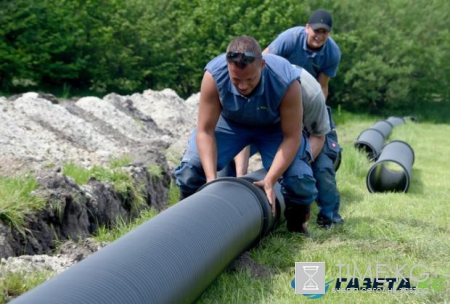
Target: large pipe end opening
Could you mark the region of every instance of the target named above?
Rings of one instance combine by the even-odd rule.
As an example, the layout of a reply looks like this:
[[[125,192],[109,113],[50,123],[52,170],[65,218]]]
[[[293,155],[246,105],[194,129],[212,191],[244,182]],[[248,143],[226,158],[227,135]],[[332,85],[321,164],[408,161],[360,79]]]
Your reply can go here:
[[[378,156],[378,153],[374,147],[369,143],[365,142],[356,142],[355,144],[355,148],[360,151],[366,154],[369,160],[373,161],[377,161],[376,160]]]
[[[197,193],[201,190],[215,183],[222,183],[225,181],[239,185],[252,193],[258,201],[261,208],[262,215],[261,213],[262,228],[260,238],[261,239],[276,228],[282,223],[284,222],[284,213],[285,207],[284,198],[281,192],[281,186],[277,183],[275,184],[274,189],[276,200],[276,211],[275,215],[272,214],[270,205],[264,190],[253,184],[256,181],[263,180],[267,171],[262,168],[239,178],[233,177],[220,177],[210,183],[205,185],[199,189]],[[236,201],[238,195],[235,193],[223,193],[222,195],[229,198],[236,197],[230,201]]]
[[[369,159],[375,161],[379,156],[381,149],[382,151],[383,144],[385,139],[383,135],[379,130],[375,129],[367,129],[361,133],[358,137],[354,144],[356,149],[363,151],[366,153]]]
[[[410,183],[410,179],[409,172],[400,164],[396,162],[387,160],[385,161],[381,161],[373,165],[369,171],[366,180],[366,182],[368,189],[371,193],[378,192],[407,192]]]

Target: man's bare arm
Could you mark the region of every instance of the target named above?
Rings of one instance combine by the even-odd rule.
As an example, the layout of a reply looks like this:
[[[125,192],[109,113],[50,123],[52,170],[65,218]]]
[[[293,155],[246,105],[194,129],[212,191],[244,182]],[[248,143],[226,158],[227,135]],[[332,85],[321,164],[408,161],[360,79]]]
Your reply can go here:
[[[283,135],[283,139],[274,158],[271,166],[264,179],[264,180],[255,182],[256,185],[264,189],[272,209],[272,214],[275,214],[276,206],[275,194],[273,190],[274,185],[291,164],[294,159],[301,144],[302,132],[301,128],[302,124],[303,111],[302,102],[301,87],[299,81],[294,81],[289,88],[284,97],[281,103],[280,109],[281,123]]]
[[[328,84],[330,77],[325,74],[322,72],[320,72],[317,79],[320,84],[322,88],[323,93],[325,97],[325,101],[327,99],[328,95]]]
[[[249,161],[250,155],[250,146],[246,146],[235,158],[236,172],[236,177],[240,177],[247,174],[248,170]]]
[[[206,71],[203,78],[201,86],[198,120],[196,140],[200,159],[206,176],[206,181],[209,182],[217,178],[217,151],[215,135],[215,128],[221,111],[221,107],[215,82],[211,74],[207,71]]]
[[[271,181],[272,185],[276,182],[291,164],[301,144],[303,117],[303,112],[301,88],[299,81],[294,81],[289,88],[282,101],[280,107],[281,123],[283,134],[283,139],[277,152],[271,167],[265,178]]]
[[[310,135],[309,138],[310,143],[313,156],[313,157],[315,160],[322,150],[325,140],[325,135],[321,136]]]

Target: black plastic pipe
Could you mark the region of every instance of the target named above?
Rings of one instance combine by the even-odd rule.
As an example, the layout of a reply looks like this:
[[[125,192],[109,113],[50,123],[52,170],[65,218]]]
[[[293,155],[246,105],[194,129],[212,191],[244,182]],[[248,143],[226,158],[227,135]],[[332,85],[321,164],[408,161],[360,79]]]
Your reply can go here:
[[[378,158],[380,153],[382,149],[385,138],[382,132],[376,129],[370,129],[370,128],[363,131],[358,137],[354,144],[356,149],[366,152],[369,159],[374,160]]]
[[[395,140],[388,143],[384,146],[378,159],[369,170],[366,178],[366,182],[368,189],[371,193],[376,192],[407,192],[410,185],[412,166],[414,162],[414,152],[410,145],[405,142],[399,140]]]
[[[241,178],[220,178],[204,186],[196,193],[157,215],[129,233],[48,281],[15,299],[11,303],[73,304],[152,303],[190,303],[196,300],[224,269],[242,253],[256,244],[279,223],[283,220],[284,204],[279,185],[275,189],[277,200],[277,216],[272,216],[267,198],[263,190],[253,185],[253,181],[263,179],[266,173],[263,169]]]
[[[369,128],[370,129],[375,129],[379,131],[383,136],[386,141],[392,131],[393,127],[393,125],[387,121],[378,121]]]
[[[403,124],[405,123],[405,119],[402,117],[396,117],[392,116],[385,120],[389,123],[394,127],[398,125]]]

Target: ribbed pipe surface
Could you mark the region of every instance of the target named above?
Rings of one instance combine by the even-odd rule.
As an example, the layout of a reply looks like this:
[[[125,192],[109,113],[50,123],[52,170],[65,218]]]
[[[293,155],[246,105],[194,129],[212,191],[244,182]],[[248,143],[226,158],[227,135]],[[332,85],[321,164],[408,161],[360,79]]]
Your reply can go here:
[[[203,292],[228,265],[243,252],[257,243],[274,220],[264,210],[268,205],[264,192],[245,179],[224,178],[205,185],[200,191],[164,211],[114,242],[45,283],[19,297],[10,303],[74,304],[151,303],[190,303],[196,300]]]

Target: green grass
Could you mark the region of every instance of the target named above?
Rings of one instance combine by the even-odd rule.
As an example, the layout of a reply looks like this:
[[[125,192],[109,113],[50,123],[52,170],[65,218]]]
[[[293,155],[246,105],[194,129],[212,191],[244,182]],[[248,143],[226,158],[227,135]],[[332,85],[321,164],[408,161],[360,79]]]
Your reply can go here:
[[[41,284],[47,279],[52,277],[56,274],[51,272],[28,273],[4,271],[0,271],[0,304],[6,303],[15,297],[19,296],[24,293]],[[105,242],[110,243],[131,231],[158,214],[158,211],[153,208],[141,211],[137,218],[130,222],[120,218],[116,219],[114,226],[110,229],[104,226],[100,227],[99,228],[94,236],[95,241],[100,243]],[[179,191],[177,186],[173,183],[172,183],[169,190],[168,206],[174,205],[178,200]]]
[[[158,178],[162,177],[163,172],[163,168],[161,166],[157,165],[149,165],[148,167],[147,165],[147,169],[151,176],[158,177]]]
[[[32,273],[26,272],[11,272],[1,266],[0,277],[0,303],[6,303],[12,299],[20,295],[45,282],[49,277],[53,276],[53,273],[46,271]]]
[[[118,190],[122,189],[123,185],[127,185],[130,181],[130,177],[125,171],[121,170],[122,167],[128,165],[133,161],[128,157],[122,157],[124,158],[116,159],[112,160],[107,167],[99,166],[94,166],[91,168],[80,167],[73,163],[68,163],[63,166],[63,173],[68,176],[74,179],[77,184],[82,185],[87,183],[92,177],[105,182],[111,182],[115,184]]]
[[[340,143],[343,147],[343,161],[336,177],[341,197],[341,212],[346,222],[343,226],[329,230],[322,230],[314,225],[317,208],[314,204],[310,224],[311,239],[287,232],[284,224],[269,235],[256,247],[249,252],[253,260],[271,273],[264,277],[253,276],[251,269],[243,268],[237,271],[227,270],[219,276],[198,300],[198,303],[303,303],[387,303],[450,303],[450,229],[449,221],[450,176],[448,162],[450,151],[450,125],[426,123],[409,123],[395,127],[389,139],[404,140],[414,148],[415,156],[410,187],[408,193],[369,193],[366,184],[366,174],[373,163],[353,147],[355,139],[363,130],[382,118],[351,114],[343,112],[341,116],[335,115]],[[363,275],[368,265],[375,272],[375,264],[385,264],[389,267],[406,265],[405,277],[414,264],[426,265],[431,278],[444,278],[446,288],[441,291],[431,291],[427,294],[380,294],[374,293],[340,294],[329,292],[320,299],[312,300],[294,293],[291,282],[295,274],[294,262],[326,262],[326,278],[335,280],[339,275],[339,269],[335,264],[343,264],[355,265]],[[119,220],[112,230],[100,229],[96,237],[97,241],[111,242],[156,215],[156,210],[145,211],[134,223],[129,224]],[[173,205],[178,200],[178,188],[172,183],[169,195],[169,205]],[[419,268],[412,273],[419,278],[424,271]],[[335,286],[333,281],[331,289]]]
[[[34,175],[28,174],[27,175],[12,177],[4,177],[0,176],[0,219],[11,226],[21,231],[23,231],[27,216],[33,212],[41,209],[45,206],[46,202],[44,198],[33,194],[38,188],[38,184]],[[95,178],[100,181],[113,183],[114,188],[125,197],[130,199],[131,210],[134,211],[140,210],[145,204],[145,200],[142,194],[143,190],[143,185],[138,185],[134,183],[129,173],[122,168],[133,161],[128,157],[125,156],[119,159],[112,160],[108,167],[95,166],[91,168],[84,168],[71,163],[64,164],[63,173],[73,179],[77,184],[82,185],[87,183],[90,178]],[[151,176],[157,177],[161,177],[162,173],[161,167],[153,165],[147,168]],[[50,205],[58,214],[62,215],[61,202],[57,201],[49,201]]]
[[[12,178],[0,178],[0,218],[13,225],[18,229],[23,229],[25,216],[31,212],[43,208],[46,201],[30,194],[39,187],[34,176]],[[102,167],[96,166],[90,169],[83,168],[71,163],[65,165],[63,169],[64,174],[71,177],[80,185],[86,184],[92,176],[104,182],[111,182],[120,193],[125,194],[130,190],[134,193],[134,209],[145,204],[144,198],[140,195],[140,187],[133,184],[130,175],[121,169],[132,161],[128,157],[110,161],[109,167]],[[10,300],[41,284],[47,279],[55,275],[51,272],[28,273],[3,271],[0,271],[0,303],[6,303]],[[100,227],[94,237],[97,242],[112,242],[142,224],[159,213],[152,208],[141,211],[138,217],[131,222],[118,218],[115,223],[113,228]],[[168,205],[174,205],[178,200],[178,189],[173,182],[169,194]],[[158,166],[148,166],[148,170],[151,176],[161,177],[162,169]],[[50,206],[62,217],[61,203],[57,201],[49,201]]]
[[[131,223],[119,218],[115,222],[115,226],[111,229],[106,228],[108,227],[103,226],[99,228],[94,238],[98,242],[106,242],[110,243],[136,228],[142,224],[159,213],[153,208],[151,209],[145,210],[140,213],[139,217],[132,221]]]
[[[98,242],[112,242],[117,239],[136,228],[143,223],[158,214],[158,211],[152,208],[147,210],[141,211],[138,217],[131,222],[128,222],[120,218],[117,219],[113,228],[109,230],[107,227],[103,226],[99,228],[94,238]],[[176,204],[179,200],[179,189],[176,185],[174,181],[171,181],[168,197],[168,200],[165,205],[167,208]]]
[[[24,176],[11,178],[5,177],[0,177],[0,219],[19,230],[22,231],[24,227],[26,216],[35,211],[43,208],[46,202],[40,197],[32,193],[39,187],[35,177],[31,175],[26,175]]]
[[[340,143],[343,147],[343,161],[337,175],[337,181],[341,196],[341,213],[345,220],[344,226],[325,231],[313,225],[317,214],[317,206],[313,206],[312,217],[309,223],[311,238],[305,238],[289,233],[283,225],[262,241],[260,245],[250,250],[250,256],[273,274],[264,278],[255,278],[248,269],[233,272],[225,271],[199,299],[197,303],[304,303],[310,301],[314,303],[450,303],[450,175],[448,162],[450,153],[450,125],[423,123],[409,123],[395,127],[388,141],[396,139],[404,141],[411,145],[415,153],[415,162],[413,166],[409,191],[405,193],[368,193],[365,178],[372,163],[360,152],[354,149],[353,144],[360,132],[383,118],[343,113],[339,116],[335,115]],[[376,294],[372,293],[340,294],[329,292],[320,299],[311,300],[301,295],[296,295],[290,285],[295,273],[295,262],[326,262],[326,275],[329,280],[339,278],[339,267],[335,264],[350,264],[352,274],[354,263],[363,275],[369,265],[375,274],[375,264],[387,264],[391,269],[406,264],[404,275],[409,277],[409,269],[416,264],[424,264],[431,278],[445,278],[445,288],[441,291],[431,291],[427,294]],[[420,278],[424,269],[418,268],[412,274]]]
[[[145,200],[143,196],[143,189],[144,185],[137,185],[134,181],[129,173],[122,168],[133,161],[128,157],[123,157],[123,158],[112,160],[108,167],[98,166],[94,166],[91,168],[80,167],[73,163],[66,163],[63,168],[63,173],[73,179],[77,184],[82,185],[87,183],[92,177],[103,182],[108,182],[113,184],[115,190],[122,194],[125,198],[130,198],[131,211],[135,212],[141,209],[145,206]],[[157,177],[161,175],[161,171],[158,171],[158,166],[148,166],[151,169],[150,173]]]

